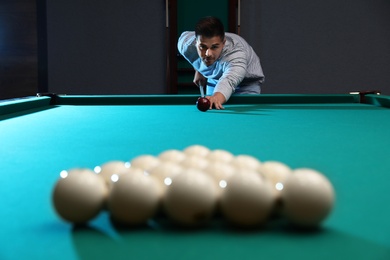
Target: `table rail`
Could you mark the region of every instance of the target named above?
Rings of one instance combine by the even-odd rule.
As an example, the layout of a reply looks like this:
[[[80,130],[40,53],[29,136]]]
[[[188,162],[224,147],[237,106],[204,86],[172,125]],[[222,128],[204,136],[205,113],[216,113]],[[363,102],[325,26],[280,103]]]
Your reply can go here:
[[[196,103],[198,95],[62,95],[50,94],[46,95],[40,94],[36,97],[32,97],[15,100],[0,102],[0,116],[8,115],[13,113],[59,105],[191,105]],[[259,95],[237,95],[230,98],[227,104],[317,104],[356,103],[361,103],[361,97],[357,94],[267,94]],[[373,94],[365,95],[364,103],[376,106],[390,108],[390,96],[377,95]]]
[[[195,104],[199,95],[107,95],[94,95],[90,96],[76,95],[60,95],[55,97],[55,101],[53,103],[57,105],[188,105]],[[350,94],[327,95],[313,94],[308,94],[304,95],[300,94],[263,94],[261,95],[241,95],[233,96],[229,99],[228,104],[291,104],[328,103],[359,103],[359,96]]]

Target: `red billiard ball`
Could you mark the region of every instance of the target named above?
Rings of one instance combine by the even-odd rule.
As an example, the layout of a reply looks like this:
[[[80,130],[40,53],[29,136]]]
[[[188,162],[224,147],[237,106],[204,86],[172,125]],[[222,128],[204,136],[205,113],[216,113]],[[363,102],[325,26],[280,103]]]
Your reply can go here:
[[[198,110],[203,111],[201,112],[206,112],[210,107],[210,102],[207,98],[203,97],[199,97],[196,103],[197,105]]]

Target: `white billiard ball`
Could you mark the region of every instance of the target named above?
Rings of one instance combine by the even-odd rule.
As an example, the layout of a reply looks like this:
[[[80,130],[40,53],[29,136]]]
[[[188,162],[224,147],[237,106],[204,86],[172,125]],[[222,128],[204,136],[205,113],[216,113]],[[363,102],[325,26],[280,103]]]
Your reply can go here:
[[[315,170],[306,168],[302,168],[294,170],[284,183],[284,187],[281,193],[283,202],[283,212],[286,218],[292,223],[298,226],[311,228],[319,226],[324,219],[329,215],[334,205],[335,195],[334,189],[330,181],[321,173]]]
[[[178,150],[174,149],[170,149],[162,152],[158,155],[158,158],[162,161],[168,161],[172,162],[179,163],[185,159],[186,155],[183,151]]]
[[[130,161],[130,167],[135,168],[141,169],[148,172],[158,165],[160,162],[159,158],[155,156],[147,154],[143,154],[136,157],[131,160]]]
[[[234,225],[245,228],[253,227],[257,227],[265,224],[270,216],[272,212],[274,201],[271,184],[255,171],[249,171],[246,169],[241,169],[229,179],[222,195],[220,203],[223,216]]]
[[[196,169],[187,169],[182,173],[174,177],[170,186],[167,188],[163,202],[164,210],[171,220],[180,225],[191,227],[207,224],[212,217],[214,213],[217,201],[217,193],[215,184],[211,178],[211,177]]]
[[[206,168],[209,163],[209,161],[203,157],[196,155],[189,155],[191,156],[186,156],[186,158],[182,161],[180,162],[180,166],[186,169],[190,169],[190,168],[194,169],[203,170]]]
[[[193,155],[198,156],[205,157],[210,153],[210,149],[205,146],[201,145],[193,145],[186,147],[183,151],[186,155],[190,156]]]
[[[158,166],[154,168],[149,172],[150,176],[156,178],[157,180],[160,184],[163,189],[164,194],[166,189],[172,182],[172,179],[177,175],[183,172],[184,169],[178,164],[171,161],[162,161]]]
[[[152,169],[149,173],[149,174],[151,178],[155,178],[159,184],[161,188],[161,193],[159,207],[158,211],[158,215],[163,212],[162,205],[165,195],[167,189],[172,182],[172,179],[177,175],[182,173],[184,169],[178,164],[171,161],[162,161],[158,166]]]
[[[229,179],[235,174],[236,170],[236,168],[229,164],[218,161],[214,162],[212,162],[204,169],[204,173],[210,176],[215,182],[218,188],[217,187],[218,194],[218,198],[220,198],[221,194],[226,186]]]
[[[253,156],[247,155],[245,155],[241,154],[243,155],[238,155],[234,157],[230,163],[233,166],[237,168],[244,168],[253,170],[257,170],[260,166],[261,164],[260,160],[259,160]]]
[[[258,170],[262,176],[270,181],[273,187],[273,190],[277,198],[280,199],[280,193],[283,188],[285,180],[292,174],[292,170],[290,167],[283,163],[278,161],[264,161],[258,168]]]
[[[109,189],[111,188],[112,183],[111,179],[112,175],[116,174],[118,175],[122,173],[127,171],[127,170],[130,166],[130,164],[123,161],[115,160],[117,161],[111,161],[107,162],[100,166],[95,166],[94,171],[99,177],[103,178]]]
[[[139,225],[144,224],[155,215],[159,207],[162,190],[157,181],[153,178],[145,174],[143,170],[134,168],[130,168],[129,173],[125,174],[119,175],[117,180],[113,185],[108,198],[108,208],[113,220],[126,225]]]
[[[103,179],[99,177],[90,169],[73,169],[66,171],[61,171],[59,179],[55,185],[52,196],[54,207],[59,216],[66,221],[77,224],[85,223],[91,220],[97,216],[103,208],[108,194],[108,189]]]
[[[216,149],[214,150],[213,150],[208,154],[206,158],[210,161],[215,162],[215,161],[219,161],[227,163],[229,163],[233,160],[234,156],[233,154],[226,150],[220,149]]]

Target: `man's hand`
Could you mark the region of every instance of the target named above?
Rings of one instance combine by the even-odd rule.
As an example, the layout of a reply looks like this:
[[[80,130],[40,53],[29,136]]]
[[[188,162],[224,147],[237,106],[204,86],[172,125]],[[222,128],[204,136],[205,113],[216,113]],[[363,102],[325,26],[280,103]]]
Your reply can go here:
[[[206,86],[207,82],[207,80],[202,74],[197,71],[195,71],[195,73],[193,83],[199,87],[201,87],[202,85],[202,87]]]
[[[226,101],[226,100],[223,94],[219,92],[215,92],[212,96],[207,96],[210,102],[210,108],[211,110],[213,106],[217,109],[224,109],[223,105]]]
[[[214,108],[213,107],[214,105],[215,109],[224,109],[223,105],[226,101],[226,100],[223,94],[219,92],[215,92],[212,96],[208,96],[205,98],[209,99],[210,103],[210,109]],[[205,78],[202,74],[197,71],[195,71],[195,74],[193,82],[195,84],[199,87],[203,87],[206,86],[207,82],[207,78]]]

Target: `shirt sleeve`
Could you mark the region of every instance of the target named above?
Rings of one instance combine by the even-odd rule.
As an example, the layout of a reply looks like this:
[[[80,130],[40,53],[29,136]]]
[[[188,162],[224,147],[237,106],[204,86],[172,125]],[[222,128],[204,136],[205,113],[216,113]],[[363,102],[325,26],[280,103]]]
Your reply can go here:
[[[192,64],[198,57],[198,56],[195,43],[196,41],[195,36],[195,32],[194,32],[187,31],[182,33],[178,40],[178,42],[177,47],[179,52],[186,60]]]
[[[243,50],[237,50],[229,55],[223,65],[223,73],[217,84],[215,88],[215,92],[219,92],[223,94],[227,101],[231,95],[235,92],[235,88],[240,84],[245,77],[247,69],[247,64],[246,55]]]

